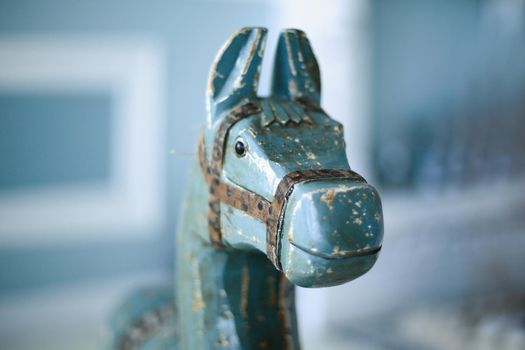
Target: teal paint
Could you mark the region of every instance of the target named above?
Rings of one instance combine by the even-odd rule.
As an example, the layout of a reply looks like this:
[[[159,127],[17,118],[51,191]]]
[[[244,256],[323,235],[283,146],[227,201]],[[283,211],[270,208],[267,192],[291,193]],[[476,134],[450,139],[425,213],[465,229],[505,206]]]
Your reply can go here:
[[[113,103],[110,91],[90,92],[12,92],[0,90],[0,157],[2,161],[0,175],[0,195],[6,192],[58,186],[83,184],[104,184],[111,180],[112,113]]]
[[[348,179],[306,181],[296,185],[284,210],[278,257],[282,265],[282,273],[266,258],[266,225],[242,211],[221,203],[221,230],[226,248],[212,248],[208,232],[208,187],[196,160],[193,165],[177,233],[175,298],[172,302],[177,313],[164,323],[154,308],[150,312],[157,325],[154,333],[137,314],[144,314],[144,305],[150,303],[151,295],[142,302],[140,295],[130,299],[119,312],[118,322],[114,321],[117,343],[122,348],[161,348],[169,343],[172,348],[193,349],[299,349],[293,284],[309,287],[322,287],[336,285],[355,279],[368,271],[376,261],[382,241],[383,228],[381,203],[377,191],[367,183]],[[261,111],[238,122],[229,130],[225,144],[221,181],[258,194],[270,202],[281,179],[291,171],[315,169],[348,169],[342,125],[330,118],[319,108],[320,78],[318,66],[306,36],[299,30],[286,30],[281,33],[276,54],[272,96],[263,99],[256,95],[260,67],[267,31],[262,28],[244,28],[234,34],[219,53],[211,69],[207,95],[208,118],[204,132],[206,154],[211,155],[213,138],[222,119],[234,108],[249,101],[260,105]],[[235,143],[242,141],[247,150],[241,157],[235,151]],[[161,334],[173,334],[173,326],[179,336],[166,337]],[[159,290],[159,299],[167,300],[166,295]]]

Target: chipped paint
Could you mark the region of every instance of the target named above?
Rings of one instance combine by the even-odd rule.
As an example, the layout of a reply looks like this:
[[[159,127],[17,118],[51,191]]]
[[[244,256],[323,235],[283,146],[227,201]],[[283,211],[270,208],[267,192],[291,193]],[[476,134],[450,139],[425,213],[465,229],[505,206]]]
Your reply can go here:
[[[201,310],[205,308],[206,305],[202,297],[202,294],[200,290],[196,289],[197,290],[194,290],[192,306],[192,310],[195,312],[201,311]]]
[[[276,280],[274,276],[268,276],[267,279],[267,288],[269,293],[268,300],[268,306],[272,307],[276,305],[277,296],[276,293]]]
[[[243,318],[247,318],[248,316],[248,301],[249,285],[250,279],[249,270],[248,266],[244,265],[242,268],[242,273],[241,282],[240,289],[241,287],[240,294],[240,298],[239,305],[241,314]]]
[[[315,154],[311,152],[306,152],[307,158],[310,160],[316,160],[317,158]]]
[[[320,198],[321,201],[326,204],[327,207],[331,210],[333,210],[333,206],[332,203],[335,197],[336,193],[337,192],[333,189],[332,189],[323,193]]]
[[[221,333],[220,333],[218,338],[215,343],[217,346],[226,348],[227,347],[231,344],[230,343],[227,336],[225,334]]]
[[[176,297],[180,322],[174,321],[180,331],[180,348],[191,349],[211,348],[246,349],[299,349],[292,282],[301,286],[318,287],[337,284],[356,278],[367,271],[375,263],[382,239],[382,213],[378,196],[360,176],[351,171],[346,157],[342,126],[327,115],[320,106],[320,82],[318,65],[304,33],[292,29],[283,31],[279,39],[274,68],[281,73],[274,77],[271,96],[263,98],[256,96],[267,31],[261,28],[245,28],[235,33],[220,50],[209,74],[206,106],[208,121],[200,151],[203,174],[194,171],[185,202],[177,236],[177,284]],[[240,158],[235,154],[234,143],[240,136],[246,144],[247,153]],[[260,252],[266,253],[281,273]]]

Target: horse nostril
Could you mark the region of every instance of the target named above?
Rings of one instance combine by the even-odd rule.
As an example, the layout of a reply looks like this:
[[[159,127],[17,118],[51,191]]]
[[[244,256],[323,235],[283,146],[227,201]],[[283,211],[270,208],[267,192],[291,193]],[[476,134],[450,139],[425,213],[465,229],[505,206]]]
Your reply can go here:
[[[235,150],[236,154],[240,157],[244,156],[246,153],[246,147],[243,141],[242,140],[238,140],[235,144]]]

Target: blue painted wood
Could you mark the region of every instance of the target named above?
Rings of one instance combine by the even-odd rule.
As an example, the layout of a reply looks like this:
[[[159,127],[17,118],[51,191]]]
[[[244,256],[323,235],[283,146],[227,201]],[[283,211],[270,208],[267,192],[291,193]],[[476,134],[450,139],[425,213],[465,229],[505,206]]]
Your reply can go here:
[[[208,188],[198,163],[194,162],[177,233],[176,260],[176,286],[171,294],[170,289],[157,289],[131,297],[118,312],[114,320],[116,347],[147,349],[173,348],[190,349],[300,349],[294,303],[294,284],[306,287],[324,287],[344,283],[365,274],[376,262],[383,237],[383,219],[380,199],[376,190],[365,182],[348,179],[306,181],[295,185],[284,210],[278,258],[283,268],[279,272],[266,256],[266,224],[226,203],[220,203],[220,221],[225,249],[211,246],[208,230]],[[303,32],[291,28],[281,33],[275,58],[272,96],[263,98],[256,95],[266,36],[265,28],[243,28],[232,35],[220,51],[211,69],[207,94],[208,118],[204,133],[206,153],[211,163],[212,142],[222,120],[233,109],[247,102],[255,103],[261,111],[235,123],[228,132],[225,144],[221,181],[271,200],[281,179],[291,171],[315,169],[348,169],[342,125],[325,114],[320,107],[321,84],[318,65],[308,40]],[[241,156],[234,150],[239,140],[245,146],[245,153]]]

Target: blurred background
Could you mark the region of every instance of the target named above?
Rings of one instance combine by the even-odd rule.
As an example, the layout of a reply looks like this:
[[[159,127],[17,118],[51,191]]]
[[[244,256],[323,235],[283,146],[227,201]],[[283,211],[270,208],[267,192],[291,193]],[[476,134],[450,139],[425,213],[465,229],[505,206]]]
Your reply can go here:
[[[135,287],[173,280],[175,224],[192,156],[199,127],[205,118],[204,93],[209,67],[219,47],[234,30],[242,26],[267,26],[270,30],[260,94],[267,94],[273,53],[279,29],[298,26],[308,34],[321,66],[324,110],[344,124],[351,166],[380,189],[385,209],[385,241],[379,261],[367,275],[343,286],[314,290],[298,289],[298,311],[304,349],[525,349],[525,0],[351,0],[316,0],[71,1],[0,1],[0,349],[100,349],[107,346],[110,333],[106,323],[111,312]]]

